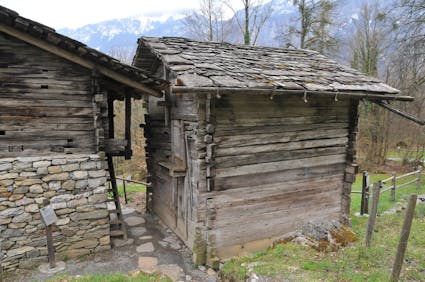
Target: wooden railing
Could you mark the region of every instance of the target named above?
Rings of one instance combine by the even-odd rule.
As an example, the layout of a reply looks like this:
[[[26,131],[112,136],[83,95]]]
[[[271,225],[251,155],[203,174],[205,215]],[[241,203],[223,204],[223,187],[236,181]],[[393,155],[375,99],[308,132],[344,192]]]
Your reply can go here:
[[[421,178],[423,170],[420,166],[418,170],[401,175],[397,176],[395,172],[392,173],[392,176],[386,179],[377,181],[374,185],[378,185],[381,194],[391,190],[390,197],[390,201],[395,201],[396,189],[400,189],[409,185],[416,183],[417,190],[419,190],[421,186]],[[362,191],[353,191],[350,193],[357,194],[362,194],[361,200],[360,211],[360,215],[368,213],[370,193],[371,187],[369,175],[367,172],[363,172],[362,183]],[[401,184],[397,184],[397,180],[401,180],[414,175],[417,177],[413,179]],[[390,184],[389,186],[385,186],[386,184]]]
[[[126,188],[126,182],[134,183],[139,184],[147,186],[146,187],[150,185],[150,183],[128,179],[117,177],[115,178],[118,180],[124,181],[123,182],[123,190],[125,202],[127,205],[128,203]]]

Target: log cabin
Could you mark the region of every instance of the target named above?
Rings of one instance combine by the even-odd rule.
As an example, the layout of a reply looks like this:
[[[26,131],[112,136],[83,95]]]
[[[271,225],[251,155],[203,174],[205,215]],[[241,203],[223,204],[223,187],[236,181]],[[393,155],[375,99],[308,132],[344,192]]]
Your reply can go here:
[[[166,37],[162,38],[142,37],[139,41],[133,65],[169,82],[171,86],[161,98],[150,96],[148,100],[148,116],[146,126],[148,172],[152,186],[148,188],[148,208],[158,215],[185,243],[193,252],[193,260],[197,263],[215,266],[220,259],[266,249],[276,237],[295,230],[308,221],[319,219],[336,219],[349,224],[350,193],[356,170],[356,139],[359,101],[365,99],[377,102],[396,100],[411,101],[412,97],[399,95],[399,91],[374,78],[337,63],[314,51],[289,48],[256,47],[224,43],[202,42],[181,38]]]
[[[15,12],[0,5],[0,234],[1,238],[0,249],[0,266],[8,270],[20,267],[32,267],[30,262],[37,263],[46,259],[46,249],[45,228],[40,218],[39,210],[50,201],[58,217],[53,236],[58,256],[71,258],[89,254],[110,248],[110,235],[127,236],[122,219],[114,173],[113,156],[131,157],[131,101],[146,95],[163,96],[162,89],[168,85],[164,80],[154,78],[145,71],[125,64],[82,43],[57,33],[51,28],[20,16]],[[114,104],[116,100],[125,100],[125,135],[120,138],[114,135]],[[108,211],[107,183],[110,177],[116,210]],[[108,219],[111,212],[118,214],[118,220],[113,222]]]

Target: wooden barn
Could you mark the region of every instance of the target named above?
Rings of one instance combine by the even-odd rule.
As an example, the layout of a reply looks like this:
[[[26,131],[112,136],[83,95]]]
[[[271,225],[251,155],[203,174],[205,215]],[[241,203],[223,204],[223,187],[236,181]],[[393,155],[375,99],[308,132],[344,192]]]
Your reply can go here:
[[[274,238],[298,228],[308,221],[318,219],[337,219],[348,224],[351,186],[355,178],[356,164],[356,138],[359,100],[366,99],[378,102],[382,100],[411,100],[411,97],[396,95],[399,91],[379,81],[333,61],[316,52],[307,50],[244,46],[224,43],[201,42],[180,38],[155,38],[141,37],[133,65],[169,82],[171,86],[162,98],[148,97],[148,117],[146,125],[148,168],[152,185],[149,189],[149,208],[174,230],[193,252],[195,262],[212,265],[220,259],[267,248]]]
[[[4,255],[2,266],[7,269],[19,267],[28,260],[44,259],[46,254],[44,227],[40,219],[39,209],[45,200],[49,200],[54,207],[59,219],[53,235],[59,254],[68,257],[80,256],[110,248],[110,223],[117,224],[118,230],[112,230],[115,235],[126,235],[122,221],[110,222],[107,207],[107,169],[111,178],[117,210],[113,211],[120,217],[118,195],[114,183],[113,156],[131,157],[131,99],[146,95],[162,96],[161,89],[168,85],[165,81],[152,78],[144,71],[122,63],[81,43],[57,33],[53,29],[20,16],[15,12],[0,6],[0,233]],[[125,100],[126,121],[125,126],[125,136],[114,136],[113,107],[115,100]]]

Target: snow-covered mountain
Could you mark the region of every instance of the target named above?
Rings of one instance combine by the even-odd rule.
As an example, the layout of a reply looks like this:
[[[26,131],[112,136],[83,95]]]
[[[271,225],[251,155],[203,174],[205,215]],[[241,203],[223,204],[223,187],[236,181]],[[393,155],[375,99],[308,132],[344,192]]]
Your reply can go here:
[[[76,29],[60,29],[59,32],[70,37],[83,42],[89,46],[97,49],[106,53],[113,54],[117,52],[133,53],[137,44],[137,39],[141,36],[167,36],[190,37],[186,32],[184,22],[184,15],[172,15],[174,16],[150,17],[141,16],[121,19],[113,19],[94,24],[90,24]],[[296,9],[291,3],[293,1],[281,0],[274,0],[264,4],[273,7],[273,13],[270,19],[264,27],[262,32],[257,41],[257,45],[270,46],[275,46],[279,45],[278,35],[282,33],[282,29],[290,22],[296,20],[297,16]],[[352,25],[352,21],[357,15],[361,7],[362,1],[354,0],[345,0],[340,12],[342,22],[339,27],[339,32],[343,36]],[[230,38],[229,42],[241,42],[242,38],[238,32],[234,32]],[[242,12],[238,10],[237,14]]]
[[[175,17],[145,17],[141,16],[121,19],[113,19],[94,24],[90,24],[76,29],[61,29],[57,31],[61,33],[82,42],[91,47],[107,53],[125,50],[134,50],[136,46],[138,38],[143,35],[148,36],[184,36],[181,16]]]

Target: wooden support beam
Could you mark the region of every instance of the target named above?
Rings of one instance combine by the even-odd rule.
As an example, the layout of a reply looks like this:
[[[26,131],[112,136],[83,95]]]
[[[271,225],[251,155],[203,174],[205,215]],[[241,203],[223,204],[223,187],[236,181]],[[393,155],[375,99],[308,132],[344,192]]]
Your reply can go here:
[[[425,120],[422,120],[408,113],[404,112],[400,110],[390,106],[388,103],[380,101],[374,101],[374,103],[398,115],[414,122],[420,125],[425,125]]]
[[[114,100],[110,91],[108,94],[107,104],[108,108],[108,127],[109,129],[108,133],[108,137],[112,139],[114,138]]]
[[[126,91],[125,96],[125,138],[127,142],[127,144],[125,150],[125,158],[126,160],[131,159],[132,154],[131,145],[131,96],[127,93],[127,89]]]
[[[86,68],[91,69],[96,69],[100,73],[114,80],[124,84],[128,86],[139,90],[147,94],[152,95],[158,97],[162,97],[162,93],[154,90],[148,87],[143,84],[131,79],[124,75],[118,73],[108,68],[92,62],[83,58],[82,57],[65,50],[52,44],[42,40],[3,24],[0,24],[0,31],[12,36],[25,42],[30,44],[68,60]]]

